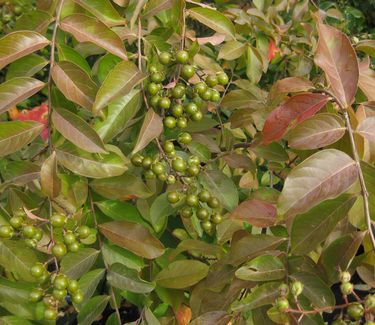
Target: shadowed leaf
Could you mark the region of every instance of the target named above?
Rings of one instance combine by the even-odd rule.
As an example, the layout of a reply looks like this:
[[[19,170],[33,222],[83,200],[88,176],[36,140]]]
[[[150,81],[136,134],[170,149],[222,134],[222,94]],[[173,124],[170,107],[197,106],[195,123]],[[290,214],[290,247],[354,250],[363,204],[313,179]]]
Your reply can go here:
[[[90,248],[82,248],[77,252],[69,253],[62,259],[61,264],[61,272],[65,274],[72,279],[78,279],[84,274],[89,271],[94,264],[100,252],[101,251]]]
[[[53,198],[59,195],[61,187],[61,182],[57,174],[58,171],[57,166],[56,154],[54,151],[44,162],[41,168],[40,174],[41,178],[41,185],[43,193],[52,198]]]

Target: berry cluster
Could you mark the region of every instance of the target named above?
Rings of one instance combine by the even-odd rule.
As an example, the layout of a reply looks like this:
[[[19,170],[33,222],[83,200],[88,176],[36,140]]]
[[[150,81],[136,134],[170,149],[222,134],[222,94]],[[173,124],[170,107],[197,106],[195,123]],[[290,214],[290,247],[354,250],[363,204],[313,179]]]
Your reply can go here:
[[[17,16],[19,16],[22,14],[23,10],[22,6],[18,5],[19,4],[14,5],[11,1],[7,1],[3,3],[0,3],[0,18],[1,16],[0,23],[0,33],[1,33],[5,25],[7,28],[11,28],[14,24]]]
[[[35,288],[30,292],[29,299],[33,302],[38,302],[42,300],[45,306],[44,317],[47,320],[55,320],[57,316],[59,305],[65,301],[69,302],[71,301],[76,304],[80,304],[83,300],[84,296],[82,292],[79,288],[79,284],[76,280],[70,279],[65,275],[61,273],[55,274],[50,274],[42,263],[37,263],[31,267],[30,274],[36,279],[39,284],[39,287]]]
[[[219,85],[224,86],[228,84],[229,80],[228,76],[223,72],[216,75],[210,75],[206,76],[204,82],[202,76],[198,76],[202,81],[192,85],[189,81],[196,73],[196,69],[193,65],[189,64],[190,57],[188,52],[184,50],[179,50],[173,55],[168,52],[162,52],[159,56],[159,61],[165,68],[162,72],[156,65],[149,65],[150,78],[146,89],[149,97],[148,101],[154,109],[159,109],[161,114],[164,118],[164,126],[169,129],[177,128],[182,129],[187,127],[189,120],[196,121],[200,121],[203,116],[202,109],[205,101],[218,102],[222,99],[220,93],[215,87]],[[166,79],[166,69],[173,63],[179,64],[179,75],[176,83]]]

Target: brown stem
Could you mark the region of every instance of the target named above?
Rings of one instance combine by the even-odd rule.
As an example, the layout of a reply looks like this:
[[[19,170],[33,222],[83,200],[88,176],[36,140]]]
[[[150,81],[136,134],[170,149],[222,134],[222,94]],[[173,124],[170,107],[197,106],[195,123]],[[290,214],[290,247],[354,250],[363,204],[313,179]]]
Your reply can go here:
[[[363,199],[363,205],[368,232],[370,237],[373,248],[375,251],[375,237],[372,228],[371,222],[371,218],[369,206],[369,194],[366,186],[364,176],[361,167],[357,147],[355,142],[353,130],[351,125],[349,116],[347,110],[343,110],[343,114],[345,119],[346,125],[349,135],[352,150],[353,154],[357,167],[359,178]]]
[[[109,270],[109,266],[108,264],[105,260],[102,250],[103,243],[101,239],[100,232],[99,234],[97,219],[93,200],[91,191],[89,189],[89,193],[90,207],[93,217],[94,225],[98,232],[98,238],[99,248],[103,258],[103,261],[106,271],[107,274]],[[110,284],[109,287],[109,293],[110,293],[113,304],[118,321],[118,325],[122,325],[121,315],[120,314],[118,306],[116,300],[113,288]]]
[[[343,309],[348,307],[348,306],[354,304],[351,302],[350,304],[349,302],[344,304],[339,305],[322,307],[320,308],[316,308],[312,310],[310,310],[294,309],[290,308],[285,311],[286,313],[301,314],[306,314],[304,315],[311,314],[315,314],[323,312],[327,312],[332,311],[338,309]],[[363,301],[360,301],[360,303],[363,303]]]

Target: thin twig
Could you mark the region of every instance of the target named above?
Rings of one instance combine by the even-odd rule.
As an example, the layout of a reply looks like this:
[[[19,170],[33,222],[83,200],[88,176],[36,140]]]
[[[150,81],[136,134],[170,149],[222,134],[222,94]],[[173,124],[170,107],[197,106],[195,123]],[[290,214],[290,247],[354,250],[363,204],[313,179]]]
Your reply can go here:
[[[109,270],[109,266],[104,257],[102,249],[103,243],[100,234],[98,230],[98,226],[96,214],[93,200],[91,191],[89,189],[89,193],[90,207],[93,217],[94,225],[98,232],[98,240],[100,251],[103,257],[103,261],[106,271],[107,274]],[[116,300],[113,288],[110,284],[109,286],[109,293],[110,293],[113,304],[118,321],[119,325],[122,325],[121,317],[118,306]]]
[[[312,310],[304,310],[294,309],[290,308],[285,311],[286,313],[303,314],[317,314],[323,312],[327,312],[339,309],[343,309],[348,307],[348,306],[358,302],[350,302],[343,304],[339,305],[322,307],[320,308],[316,308]],[[360,301],[360,303],[363,303],[363,301]]]

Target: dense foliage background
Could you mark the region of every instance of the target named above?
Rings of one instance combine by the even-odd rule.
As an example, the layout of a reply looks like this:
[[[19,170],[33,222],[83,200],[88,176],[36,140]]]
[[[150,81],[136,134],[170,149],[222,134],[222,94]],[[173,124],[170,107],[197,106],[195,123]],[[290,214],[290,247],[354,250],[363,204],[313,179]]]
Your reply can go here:
[[[176,324],[180,325],[245,324],[263,325],[282,324],[320,325],[325,324],[375,324],[375,267],[373,221],[375,217],[375,74],[372,65],[375,55],[375,2],[371,0],[311,1],[304,0],[204,1],[180,0],[0,0],[0,324]]]

